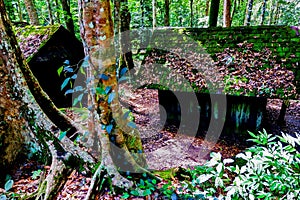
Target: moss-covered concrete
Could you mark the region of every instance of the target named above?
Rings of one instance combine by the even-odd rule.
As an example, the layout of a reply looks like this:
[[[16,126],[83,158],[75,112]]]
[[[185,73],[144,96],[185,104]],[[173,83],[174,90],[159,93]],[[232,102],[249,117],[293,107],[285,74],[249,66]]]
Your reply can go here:
[[[236,27],[224,28],[220,27],[210,28],[185,28],[181,30],[182,33],[190,36],[194,39],[201,42],[207,51],[214,58],[215,54],[224,51],[225,48],[236,48],[237,44],[245,42],[249,43],[253,43],[253,49],[258,51],[266,47],[270,49],[285,66],[288,69],[293,71],[295,76],[295,84],[297,88],[297,93],[300,94],[300,36],[298,32],[295,27],[285,26],[257,26],[255,27]]]
[[[187,49],[198,48],[194,45],[195,44],[199,44],[199,52],[205,51],[205,53],[209,53],[211,57],[214,61],[218,61],[216,54],[223,53],[225,49],[239,49],[244,48],[239,44],[253,44],[252,51],[258,53],[267,48],[269,49],[277,63],[288,70],[294,71],[294,79],[293,84],[296,86],[297,94],[300,94],[300,49],[300,35],[298,27],[282,26],[257,26],[255,27],[233,27],[225,28],[221,27],[205,28],[160,28],[154,31],[149,48],[175,49],[179,47],[187,47]],[[281,98],[299,98],[294,95],[289,95],[289,97],[278,97]],[[186,46],[193,42],[193,46]],[[265,95],[258,95],[261,96],[268,96],[267,94]]]

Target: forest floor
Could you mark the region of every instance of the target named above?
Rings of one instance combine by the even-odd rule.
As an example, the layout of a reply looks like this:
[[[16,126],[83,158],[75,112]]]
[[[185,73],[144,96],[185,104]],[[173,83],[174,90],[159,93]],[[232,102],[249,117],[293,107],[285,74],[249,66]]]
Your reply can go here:
[[[157,90],[139,89],[130,92],[126,87],[120,89],[121,102],[132,110],[135,117],[136,123],[140,131],[149,167],[149,169],[157,169],[162,170],[175,167],[190,167],[198,165],[202,165],[205,161],[209,159],[209,152],[213,151],[221,153],[223,158],[227,158],[232,157],[246,148],[245,144],[240,144],[227,138],[222,138],[216,143],[211,143],[207,141],[202,137],[191,137],[181,134],[177,134],[177,129],[171,126],[165,127],[160,123],[158,95]],[[279,113],[281,105],[281,100],[274,99],[268,101],[265,119],[266,128],[269,133],[274,133],[278,134],[282,131],[286,133],[292,133],[296,132],[300,133],[300,100],[291,101],[285,117],[286,123],[280,126],[276,123]],[[50,166],[45,166],[33,161],[29,161],[16,168],[12,174],[14,184],[12,191],[19,194],[30,193],[36,190],[39,184],[39,177],[41,174],[37,170],[48,170]],[[79,173],[76,171],[69,176],[67,183],[64,187],[58,194],[57,199],[83,199],[88,189],[91,178],[84,173]],[[121,195],[112,195],[105,193],[98,199],[120,199]],[[154,192],[152,199],[162,199],[153,197],[158,194]],[[5,191],[0,186],[0,194]],[[145,199],[135,197],[133,199]]]

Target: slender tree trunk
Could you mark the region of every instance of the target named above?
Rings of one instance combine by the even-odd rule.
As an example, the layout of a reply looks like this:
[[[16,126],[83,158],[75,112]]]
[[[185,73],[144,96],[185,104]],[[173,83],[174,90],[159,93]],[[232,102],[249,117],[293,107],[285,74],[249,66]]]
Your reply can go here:
[[[164,21],[164,26],[170,26],[170,0],[165,0],[165,6]]]
[[[156,0],[152,0],[152,26],[153,30],[157,25],[156,16]]]
[[[237,5],[237,0],[234,0],[233,3],[233,8],[231,12],[230,23],[230,27],[231,25],[236,11]]]
[[[280,14],[281,10],[280,12],[280,2],[278,1],[277,0],[275,10],[275,14],[273,24],[277,24],[278,22],[278,21]]]
[[[72,14],[70,8],[70,0],[61,0],[62,7],[64,12],[64,17],[67,29],[69,31],[73,34],[75,34],[74,29],[74,24]]]
[[[276,1],[275,0],[271,0],[270,7],[269,18],[268,25],[271,25],[273,20],[274,12],[276,4]]]
[[[205,14],[205,16],[209,16],[209,10],[210,0],[206,0]]]
[[[217,26],[218,18],[218,14],[219,10],[220,0],[211,0],[210,10],[209,19],[209,27],[215,27]]]
[[[19,21],[22,22],[23,20],[22,11],[21,7],[21,3],[20,0],[18,0],[17,4],[18,2],[18,9]]]
[[[30,23],[33,25],[39,25],[39,22],[37,12],[35,6],[33,2],[33,0],[24,0],[25,6],[30,19]]]
[[[55,6],[55,7],[56,18],[55,16],[56,20],[55,21],[60,24],[61,22],[60,23],[60,18],[59,5],[58,0],[55,0],[54,2]]]
[[[246,13],[245,17],[244,26],[249,26],[250,24],[252,12],[253,6],[253,0],[248,0],[247,6],[246,9]]]
[[[263,25],[265,20],[265,16],[267,3],[267,0],[264,0],[262,4],[262,8],[261,21],[260,25]]]
[[[230,27],[231,25],[231,1],[229,0],[224,0],[223,18],[223,26],[226,27]]]
[[[121,13],[120,24],[121,22],[119,33],[119,38],[121,47],[121,51],[120,68],[119,72],[125,67],[129,69],[129,70],[133,69],[134,65],[131,48],[132,47],[131,42],[130,33],[130,29],[131,15],[128,8],[128,0],[123,0],[125,1],[121,2]]]
[[[193,0],[190,0],[190,27],[193,27],[193,16],[194,18],[193,14],[194,16],[193,11]]]
[[[50,0],[46,0],[47,7],[48,11],[49,19],[50,24],[53,25],[54,23],[53,19],[52,8]]]

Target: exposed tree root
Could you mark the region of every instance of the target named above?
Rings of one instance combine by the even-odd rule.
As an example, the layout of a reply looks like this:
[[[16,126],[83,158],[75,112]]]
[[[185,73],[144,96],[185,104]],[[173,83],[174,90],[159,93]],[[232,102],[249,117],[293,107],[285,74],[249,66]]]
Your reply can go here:
[[[52,162],[51,167],[49,173],[39,187],[39,189],[36,196],[36,199],[54,199],[54,198],[63,186],[66,181],[68,176],[72,171],[72,169],[68,168],[64,163],[62,159],[59,159],[58,154],[57,156],[57,151],[54,146],[51,142],[47,142],[50,151],[52,156]]]

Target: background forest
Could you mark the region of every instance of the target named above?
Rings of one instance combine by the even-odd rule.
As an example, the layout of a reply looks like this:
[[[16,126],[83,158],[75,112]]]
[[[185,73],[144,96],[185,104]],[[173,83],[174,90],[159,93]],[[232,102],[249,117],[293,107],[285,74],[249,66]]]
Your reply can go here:
[[[118,5],[121,3],[124,8],[127,7],[131,17],[130,24],[130,28],[157,27],[165,26],[178,27],[202,27],[215,26],[215,23],[209,24],[209,17],[214,18],[217,14],[217,26],[238,26],[249,25],[253,26],[258,25],[299,25],[300,7],[298,0],[215,0],[141,0],[139,1],[129,0],[117,1],[112,2],[112,10],[114,18],[117,23],[117,17]],[[72,33],[74,30],[78,38],[79,36],[78,9],[77,1],[73,0],[47,0],[43,1],[25,0],[5,0],[5,4],[10,18],[13,22],[27,22],[36,25],[64,24]],[[125,19],[129,16],[125,14]]]

